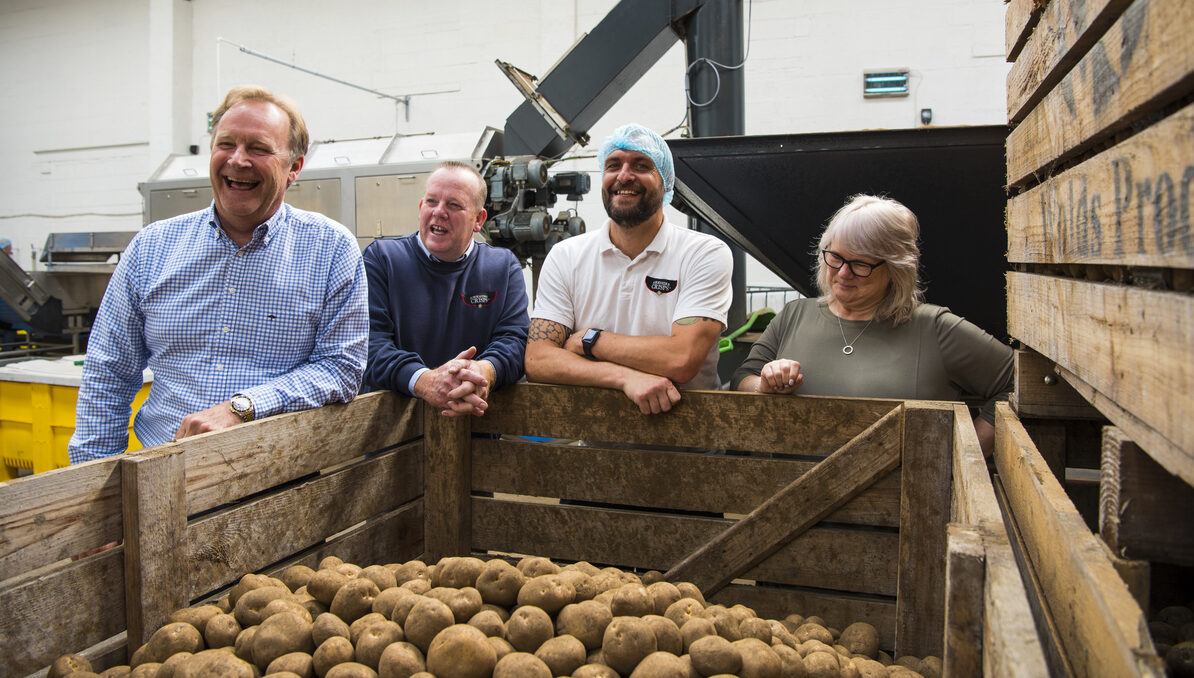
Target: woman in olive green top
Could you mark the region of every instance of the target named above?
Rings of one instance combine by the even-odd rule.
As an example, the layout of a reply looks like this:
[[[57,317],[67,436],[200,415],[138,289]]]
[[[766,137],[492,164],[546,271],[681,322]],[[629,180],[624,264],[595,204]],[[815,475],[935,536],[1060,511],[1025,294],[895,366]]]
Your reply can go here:
[[[917,276],[919,223],[913,213],[894,199],[856,195],[834,215],[821,238],[816,276],[820,298],[791,301],[771,322],[731,380],[736,390],[788,394],[800,389],[801,394],[911,399],[980,401],[981,409],[974,422],[984,451],[990,451],[994,435],[994,403],[1013,388],[1013,354],[1011,348],[944,307],[925,303]]]

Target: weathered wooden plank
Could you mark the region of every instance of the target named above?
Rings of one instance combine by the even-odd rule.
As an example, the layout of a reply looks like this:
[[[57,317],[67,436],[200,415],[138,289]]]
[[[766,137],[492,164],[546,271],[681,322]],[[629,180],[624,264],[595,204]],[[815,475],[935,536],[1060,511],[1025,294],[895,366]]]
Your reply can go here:
[[[210,434],[189,438],[170,446],[185,451],[188,506],[188,514],[192,515],[349,460],[412,439],[422,433],[421,401],[400,397],[387,390],[364,395],[347,404],[334,404],[312,410],[275,416]]]
[[[1029,39],[1039,19],[1041,12],[1040,5],[1044,4],[1044,0],[1008,0],[1005,14],[1005,51],[1007,62],[1013,62],[1017,60],[1025,44]]]
[[[730,605],[741,603],[755,610],[760,617],[772,619],[783,619],[787,614],[795,613],[807,616],[818,615],[834,628],[843,629],[853,622],[864,621],[873,625],[879,633],[880,647],[890,652],[895,644],[895,604],[889,599],[865,596],[851,596],[822,591],[777,588],[764,586],[730,585],[708,599],[712,602]]]
[[[1009,401],[1021,418],[1104,419],[1102,415],[1054,371],[1054,362],[1031,350],[1016,350],[1015,355],[1015,390]]]
[[[323,558],[334,555],[345,561],[364,567],[373,564],[401,563],[423,556],[423,502],[415,501],[374,517],[352,528],[334,536],[313,548],[264,571],[268,575],[278,576],[292,565],[303,564],[314,569]]]
[[[617,449],[499,439],[473,439],[473,490],[693,511],[746,514],[790,482],[815,467],[811,461],[635,449]],[[889,527],[899,526],[900,477],[892,472],[825,519],[831,522]],[[710,492],[710,479],[717,479],[718,492]]]
[[[1023,47],[1007,77],[1007,94],[1009,122],[1015,123],[1022,119],[1030,106],[1035,105],[1090,48],[1132,0],[1067,0],[1048,3],[1043,10],[1036,13],[1037,20],[1028,37],[1021,43]],[[1008,8],[1008,30],[1012,28],[1010,21],[1013,7]],[[1013,36],[1008,33],[1009,46]]]
[[[1082,396],[1123,429],[1167,470],[1194,484],[1194,427],[1188,426],[1189,398],[1183,395],[1194,391],[1194,297],[1185,294],[1011,272],[1008,276],[1008,333],[1072,373],[1094,390],[1088,393],[1071,381]],[[1126,412],[1153,432],[1151,437],[1138,426],[1115,413],[1116,408]]]
[[[1099,541],[1089,530],[1010,409],[1003,403],[997,405],[997,432],[995,460],[1025,546],[1025,550],[1040,584],[1068,659],[1078,676],[1164,676],[1163,663],[1155,654],[1144,615],[1102,551]]]
[[[1194,504],[1194,488],[1168,472],[1147,455],[1118,427],[1105,427],[1103,435],[1100,498],[1100,534],[1115,554],[1121,558],[1169,563],[1189,566],[1194,564],[1194,521],[1190,521],[1188,511]]]
[[[327,474],[203,517],[193,522],[187,529],[187,600],[192,599],[212,590],[234,582],[246,572],[255,572],[373,516],[418,498],[423,492],[422,441],[414,441],[396,449],[346,468]]]
[[[734,524],[732,520],[627,510],[498,500],[474,497],[474,550],[538,555],[561,560],[616,564],[621,567],[666,570],[694,549]],[[743,578],[780,584],[884,595],[895,594],[898,536],[895,532],[822,526],[807,531],[744,574]]]
[[[901,474],[902,490],[897,607],[897,653],[904,654],[941,656],[944,621],[944,591],[947,527],[950,511],[954,424],[953,405],[909,401],[904,409]]]
[[[121,546],[96,555],[62,565],[0,591],[0,676],[24,676],[46,666],[62,654],[76,652],[119,633],[126,627],[123,570],[124,551]]]
[[[1194,29],[1194,4],[1180,0],[1135,0],[1105,34],[1078,63],[1024,118],[1008,137],[1008,183],[1012,186],[1025,186],[1034,175],[1048,174],[1054,164],[1068,159],[1097,141],[1126,128],[1143,115],[1158,110],[1189,91],[1189,80],[1194,70],[1194,42],[1187,38]]]
[[[982,528],[992,532],[1002,532],[1002,515],[995,497],[986,463],[974,428],[971,422],[968,409],[963,405],[955,405],[953,433],[953,467],[951,520],[967,526]]]
[[[186,523],[187,519],[183,454],[181,450],[158,447],[157,451],[138,456],[126,456],[121,460],[123,484],[124,560],[127,629],[130,652],[147,641],[154,631],[167,621],[171,612],[186,605],[188,601],[185,589],[179,585],[178,575],[185,570]]]
[[[424,464],[425,546],[428,557],[435,559],[468,553],[471,541],[472,521],[470,497],[471,469],[472,461],[470,431],[471,417],[442,417],[436,408],[423,403],[423,419],[425,423],[424,446]]]
[[[1194,179],[1194,104],[1185,107],[1135,135],[1008,201],[1008,261],[1014,263],[1039,263],[1194,268],[1194,237],[1191,233],[1190,212],[1191,184]]]
[[[0,570],[0,582],[7,579],[122,538],[121,481],[119,459],[112,458],[45,472],[0,483]]]
[[[897,407],[820,463],[812,470],[795,480],[722,533],[691,553],[667,572],[665,578],[675,581],[691,581],[708,594],[715,592],[772,554],[782,545],[811,527],[900,463],[903,408]]]
[[[945,676],[980,676],[983,656],[985,592],[985,552],[980,531],[972,527],[952,523],[948,526],[945,589],[946,602],[944,651],[942,656]]]
[[[994,538],[985,537],[986,583],[983,631],[983,677],[1043,677],[1063,674],[1050,672],[1028,601],[1020,571],[1005,534]]]
[[[825,457],[898,405],[900,401],[802,396],[781,396],[733,392],[684,391],[680,402],[666,414],[644,416],[619,390],[522,383],[502,389],[493,395],[489,412],[472,422],[473,432],[526,435],[623,443],[740,450]]]

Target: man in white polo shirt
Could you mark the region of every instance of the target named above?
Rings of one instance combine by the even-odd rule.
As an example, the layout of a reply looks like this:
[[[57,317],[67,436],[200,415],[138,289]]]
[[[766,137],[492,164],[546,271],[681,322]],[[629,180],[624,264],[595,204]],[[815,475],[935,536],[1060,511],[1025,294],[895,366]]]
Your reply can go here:
[[[719,384],[717,373],[717,339],[724,329],[731,300],[732,257],[728,247],[716,238],[666,222],[662,208],[671,202],[675,178],[672,156],[663,138],[643,126],[632,124],[618,128],[603,142],[598,155],[602,173],[602,199],[610,219],[600,229],[559,242],[548,254],[539,278],[529,330],[525,364],[528,380],[621,389],[645,414],[666,412],[680,399],[680,388],[716,389]]]

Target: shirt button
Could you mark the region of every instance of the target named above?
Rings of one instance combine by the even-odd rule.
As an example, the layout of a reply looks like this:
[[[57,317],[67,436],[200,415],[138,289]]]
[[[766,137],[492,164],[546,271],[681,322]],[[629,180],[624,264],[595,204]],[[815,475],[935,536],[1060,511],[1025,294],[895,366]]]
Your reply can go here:
[[[229,287],[228,289],[228,293],[231,294],[235,294],[236,290],[235,287]]]
[[[244,255],[244,251],[242,250],[238,250],[235,254],[236,257],[241,257]]]
[[[230,332],[230,328],[227,326],[223,326],[222,330],[224,334]]]
[[[222,371],[222,365],[216,364],[214,367],[215,371]]]

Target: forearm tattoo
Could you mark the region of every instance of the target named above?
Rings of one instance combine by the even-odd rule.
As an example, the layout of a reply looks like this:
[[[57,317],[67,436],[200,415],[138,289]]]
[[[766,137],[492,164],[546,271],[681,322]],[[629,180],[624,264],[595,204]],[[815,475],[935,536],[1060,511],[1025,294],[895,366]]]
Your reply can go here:
[[[679,319],[675,321],[675,324],[680,325],[690,325],[695,324],[698,322],[719,322],[711,318],[705,317],[690,316]]]
[[[550,342],[558,346],[563,346],[570,333],[569,329],[559,323],[539,318],[535,318],[530,321],[528,336],[528,342],[541,341],[545,341]]]

